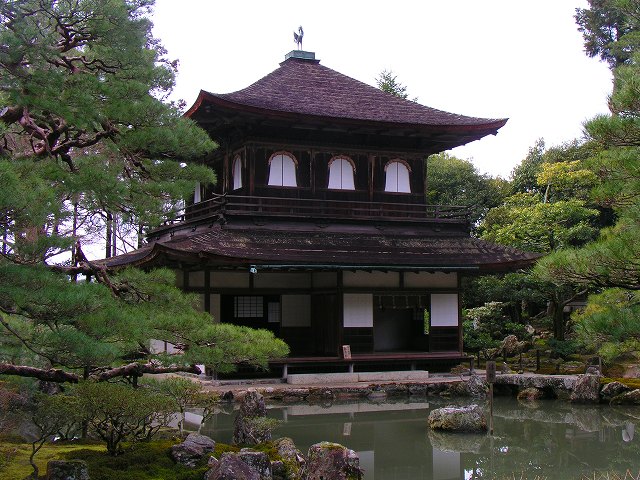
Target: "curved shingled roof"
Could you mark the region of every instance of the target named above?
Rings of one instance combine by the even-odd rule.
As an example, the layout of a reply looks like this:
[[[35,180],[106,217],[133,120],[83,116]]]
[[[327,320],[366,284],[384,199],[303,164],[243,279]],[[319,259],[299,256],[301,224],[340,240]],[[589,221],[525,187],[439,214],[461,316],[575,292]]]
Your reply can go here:
[[[214,104],[231,109],[242,110],[251,110],[262,113],[301,115],[340,120],[406,126],[463,131],[486,131],[485,135],[494,133],[506,123],[507,119],[491,119],[471,117],[443,111],[397,97],[319,64],[319,61],[291,57],[280,64],[279,68],[244,89],[232,93],[220,94],[201,91],[197,100],[185,115],[194,117],[203,104]]]
[[[134,252],[104,260],[107,267],[118,267],[124,265],[148,266],[156,262],[158,258],[198,262],[212,261],[219,266],[246,266],[250,264],[304,266],[311,268],[349,265],[353,267],[390,270],[425,269],[450,271],[457,270],[467,270],[483,272],[507,271],[531,265],[540,255],[526,252],[464,236],[433,236],[374,233],[369,234],[319,231],[282,231],[266,228],[259,229],[254,226],[228,228],[217,222],[203,231],[154,242]]]

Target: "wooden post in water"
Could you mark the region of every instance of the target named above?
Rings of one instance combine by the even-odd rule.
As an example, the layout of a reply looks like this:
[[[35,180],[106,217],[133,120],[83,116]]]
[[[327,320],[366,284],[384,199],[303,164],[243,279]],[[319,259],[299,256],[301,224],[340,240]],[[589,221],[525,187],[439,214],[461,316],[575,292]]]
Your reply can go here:
[[[493,385],[496,379],[496,361],[486,361],[486,380],[489,384],[489,432],[492,437],[493,434]]]

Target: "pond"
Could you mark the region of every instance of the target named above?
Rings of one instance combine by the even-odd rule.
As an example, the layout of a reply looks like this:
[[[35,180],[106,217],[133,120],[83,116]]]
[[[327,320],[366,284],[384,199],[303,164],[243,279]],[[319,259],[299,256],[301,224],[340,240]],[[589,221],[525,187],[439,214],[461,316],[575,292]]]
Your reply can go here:
[[[561,401],[543,401],[533,404],[522,404],[513,398],[496,398],[494,409],[495,436],[430,432],[427,423],[429,410],[449,404],[463,404],[465,400],[414,400],[346,403],[319,405],[299,404],[269,405],[269,416],[282,421],[273,433],[275,437],[287,436],[292,438],[300,450],[305,453],[310,445],[325,440],[340,443],[358,452],[366,480],[404,480],[529,479],[640,479],[640,431],[635,435],[636,424],[640,424],[640,407],[577,406]],[[231,409],[219,413],[201,428],[201,432],[221,442],[230,443],[233,430],[233,413]]]

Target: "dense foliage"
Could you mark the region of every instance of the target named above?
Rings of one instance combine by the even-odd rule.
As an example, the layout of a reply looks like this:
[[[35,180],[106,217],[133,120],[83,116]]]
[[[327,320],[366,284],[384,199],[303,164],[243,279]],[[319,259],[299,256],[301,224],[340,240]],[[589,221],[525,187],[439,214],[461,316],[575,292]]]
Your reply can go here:
[[[56,382],[77,382],[81,377],[103,380],[124,376],[135,379],[145,373],[197,371],[196,364],[207,364],[219,370],[231,370],[236,362],[264,366],[270,356],[285,356],[288,347],[268,332],[212,323],[210,315],[199,312],[197,300],[176,290],[174,273],[161,270],[146,272],[132,269],[113,272],[87,259],[79,242],[84,233],[113,226],[114,217],[138,230],[156,226],[191,193],[195,182],[214,183],[214,172],[195,162],[216,147],[205,132],[181,115],[176,105],[164,101],[173,86],[176,63],[166,59],[160,43],[151,36],[150,0],[13,0],[0,3],[0,248],[0,373],[28,376]],[[155,354],[149,347],[151,338],[176,344],[183,355]]]
[[[542,260],[537,267],[536,273],[558,285],[570,282],[592,292],[587,307],[583,312],[575,314],[576,332],[581,340],[597,348],[608,360],[637,350],[640,339],[640,305],[636,293],[640,288],[640,251],[638,245],[640,234],[640,173],[637,166],[640,153],[640,54],[637,50],[640,34],[638,19],[640,4],[637,0],[592,0],[590,9],[578,10],[576,18],[585,37],[585,47],[589,55],[598,55],[612,66],[615,83],[609,101],[611,114],[598,116],[585,124],[585,130],[591,144],[595,146],[586,164],[597,178],[590,193],[591,199],[604,211],[611,211],[615,223],[602,229],[597,239],[579,248],[563,249]]]
[[[470,221],[473,229],[477,226],[490,209],[499,205],[508,193],[509,183],[499,177],[494,178],[488,175],[479,173],[475,166],[468,160],[460,159],[445,152],[430,156],[427,160],[426,202],[430,204],[469,206],[470,212]]]

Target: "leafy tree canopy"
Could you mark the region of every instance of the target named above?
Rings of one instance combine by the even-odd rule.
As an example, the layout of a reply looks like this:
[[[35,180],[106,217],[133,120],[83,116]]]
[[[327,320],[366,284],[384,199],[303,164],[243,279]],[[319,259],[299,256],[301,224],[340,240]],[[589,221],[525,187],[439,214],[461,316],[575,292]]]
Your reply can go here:
[[[640,37],[637,32],[640,19],[640,6],[637,0],[588,0],[589,8],[584,9],[580,8],[576,9],[575,19],[579,30],[583,35],[585,51],[589,57],[599,57],[613,68],[628,62],[632,53],[640,44]]]
[[[473,226],[477,225],[490,209],[500,204],[508,193],[509,186],[507,182],[499,177],[494,178],[484,174],[480,174],[473,164],[468,160],[460,159],[445,152],[430,156],[427,160],[427,188],[426,197],[427,203],[433,204],[469,206],[471,213],[471,222]]]
[[[580,248],[561,250],[541,260],[536,268],[537,274],[549,279],[556,284],[572,282],[597,293],[591,296],[585,312],[574,316],[582,339],[599,348],[601,353],[611,358],[618,354],[637,347],[637,333],[640,329],[640,308],[633,292],[640,290],[640,253],[637,240],[640,236],[640,172],[637,165],[640,152],[640,90],[638,81],[640,70],[640,55],[635,47],[640,31],[638,27],[640,4],[635,0],[590,2],[591,10],[583,13],[591,19],[603,19],[604,30],[611,28],[610,42],[593,50],[614,67],[614,86],[609,101],[611,114],[598,116],[584,126],[591,143],[597,146],[587,164],[599,179],[592,191],[592,199],[602,207],[612,209],[615,214],[615,224],[602,230],[596,240]],[[609,22],[608,14],[615,14],[615,22]],[[589,33],[594,34],[593,24],[589,24]],[[586,43],[588,53],[591,44]]]
[[[195,364],[204,363],[227,371],[237,362],[266,366],[267,357],[286,355],[287,347],[267,332],[214,324],[208,314],[198,312],[198,300],[176,290],[174,273],[161,270],[145,273],[134,269],[111,273],[99,263],[89,261],[78,246],[73,263],[53,264],[52,256],[69,250],[78,239],[78,223],[86,229],[94,217],[104,211],[115,213],[140,226],[154,226],[192,191],[195,182],[214,183],[214,172],[195,162],[216,147],[207,134],[191,121],[182,117],[176,105],[164,101],[173,86],[176,63],[168,61],[160,44],[151,34],[150,0],[13,0],[0,3],[0,247],[0,373],[30,376],[45,380],[76,382],[83,376],[99,380],[169,371],[197,371]],[[182,349],[183,355],[155,354],[149,347],[151,338],[172,343]],[[70,281],[80,274],[86,274],[91,281]]]
[[[539,140],[530,150],[528,155],[512,174],[512,194],[499,206],[490,210],[481,224],[479,230],[481,238],[524,250],[546,254],[564,248],[584,245],[596,237],[602,213],[589,202],[589,191],[597,180],[596,174],[587,166],[586,158],[594,149],[593,145],[582,142],[573,142],[546,150],[543,141]],[[521,320],[526,316],[544,316],[551,318],[556,339],[563,340],[566,332],[566,319],[563,312],[565,305],[586,292],[584,287],[568,280],[561,283],[553,283],[546,277],[524,273],[475,282],[475,288],[490,296],[486,298],[500,299],[509,306],[509,312],[513,321]],[[526,286],[522,291],[513,285]]]

